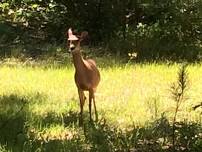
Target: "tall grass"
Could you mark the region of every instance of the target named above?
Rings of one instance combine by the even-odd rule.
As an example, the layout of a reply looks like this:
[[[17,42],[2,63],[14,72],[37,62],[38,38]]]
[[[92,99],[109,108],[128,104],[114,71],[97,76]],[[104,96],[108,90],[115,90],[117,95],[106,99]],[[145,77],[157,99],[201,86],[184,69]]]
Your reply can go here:
[[[114,143],[108,147],[121,148],[127,149],[127,144],[131,148],[135,141],[135,137],[132,133],[122,137],[122,132],[129,130],[134,127],[145,127],[150,123],[162,118],[162,114],[168,118],[168,121],[172,121],[173,114],[175,109],[175,103],[170,97],[169,86],[176,80],[179,64],[160,64],[156,63],[140,64],[129,64],[126,66],[114,59],[108,60],[99,58],[97,59],[101,74],[101,82],[97,90],[96,97],[96,101],[99,118],[99,122],[93,127],[87,123],[84,127],[84,130],[78,126],[78,118],[79,104],[76,86],[74,83],[74,69],[72,65],[62,66],[30,66],[16,63],[11,66],[7,64],[2,64],[0,68],[0,121],[1,133],[4,134],[5,138],[0,139],[1,149],[25,151],[34,150],[48,151],[51,146],[51,142],[56,142],[63,141],[61,144],[53,144],[59,147],[52,147],[59,151],[84,150],[86,151],[95,149],[110,151],[109,149],[101,149],[106,147],[96,147],[94,143],[102,145],[104,141],[96,141],[104,138],[108,142],[120,135],[126,143]],[[193,105],[201,102],[202,86],[202,67],[199,63],[187,66],[190,82],[190,88],[188,91],[189,99],[180,107],[176,121],[201,122],[201,116],[199,111],[192,111]],[[85,103],[84,121],[88,122],[88,103]],[[16,145],[16,142],[20,142],[21,147]],[[14,129],[12,133],[8,133],[10,129]],[[135,136],[140,131],[135,130]],[[132,141],[128,139],[134,139],[133,144],[129,142]],[[74,145],[80,144],[78,147]],[[121,144],[123,147],[119,147]]]

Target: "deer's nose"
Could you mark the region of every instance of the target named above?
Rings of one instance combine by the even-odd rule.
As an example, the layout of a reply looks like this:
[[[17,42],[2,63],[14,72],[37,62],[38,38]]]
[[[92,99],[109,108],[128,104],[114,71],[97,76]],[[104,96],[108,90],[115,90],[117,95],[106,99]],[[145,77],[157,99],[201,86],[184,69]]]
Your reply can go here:
[[[75,45],[71,43],[69,47],[71,51],[75,49]]]

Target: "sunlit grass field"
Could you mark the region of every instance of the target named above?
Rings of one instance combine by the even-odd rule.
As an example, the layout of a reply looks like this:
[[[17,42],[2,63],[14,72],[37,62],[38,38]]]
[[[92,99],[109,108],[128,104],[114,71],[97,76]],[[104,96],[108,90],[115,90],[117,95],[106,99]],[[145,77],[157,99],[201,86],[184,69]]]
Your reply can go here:
[[[18,148],[31,147],[36,150],[37,145],[41,145],[42,150],[42,144],[33,145],[33,142],[23,142],[29,139],[36,142],[43,143],[54,140],[71,140],[75,138],[80,138],[84,140],[83,145],[88,152],[90,143],[86,143],[81,128],[78,124],[79,102],[77,91],[74,81],[74,68],[71,64],[60,66],[48,65],[50,66],[34,66],[15,63],[17,64],[2,64],[0,67],[0,109],[1,119],[5,121],[4,126],[8,125],[10,127],[5,127],[4,133],[14,130],[7,138],[12,139],[14,135],[17,142],[22,142],[24,146]],[[98,59],[97,61],[101,74],[101,81],[96,93],[96,103],[99,117],[99,121],[122,130],[128,129],[134,126],[145,126],[161,117],[163,113],[171,122],[173,116],[175,104],[171,97],[170,88],[172,84],[177,81],[177,75],[180,64],[152,63],[132,63],[124,64],[114,60]],[[177,121],[193,121],[201,123],[201,116],[199,111],[195,111],[191,108],[202,101],[202,64],[191,64],[187,66],[188,78],[188,91],[186,92],[187,100],[180,107],[177,117]],[[88,99],[85,105],[85,121],[89,122],[88,105]],[[9,143],[5,143],[1,148],[9,150]],[[13,121],[22,121],[22,123],[13,126]],[[88,96],[86,91],[86,96]]]

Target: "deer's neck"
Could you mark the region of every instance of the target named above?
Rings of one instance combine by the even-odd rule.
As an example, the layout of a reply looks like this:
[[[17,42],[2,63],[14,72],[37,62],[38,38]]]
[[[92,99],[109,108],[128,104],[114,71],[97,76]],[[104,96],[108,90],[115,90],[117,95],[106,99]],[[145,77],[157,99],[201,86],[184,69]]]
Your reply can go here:
[[[73,60],[74,66],[77,72],[82,71],[84,68],[85,67],[84,60],[80,51],[79,49],[78,51],[74,52],[73,55]]]

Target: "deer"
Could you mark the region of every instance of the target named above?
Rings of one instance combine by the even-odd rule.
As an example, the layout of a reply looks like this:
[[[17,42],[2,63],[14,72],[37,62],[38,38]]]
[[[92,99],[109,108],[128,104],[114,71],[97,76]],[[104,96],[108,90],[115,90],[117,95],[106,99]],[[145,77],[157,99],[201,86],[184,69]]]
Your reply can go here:
[[[85,103],[86,97],[84,93],[84,91],[88,91],[89,93],[89,108],[90,120],[92,120],[91,110],[92,100],[93,102],[96,120],[98,120],[98,116],[96,107],[95,98],[95,93],[98,85],[100,81],[100,73],[96,65],[96,63],[94,60],[90,59],[84,59],[81,52],[81,45],[80,47],[81,42],[87,38],[88,36],[88,32],[86,31],[80,33],[82,34],[78,35],[74,35],[71,28],[68,29],[67,38],[67,43],[69,48],[69,52],[71,52],[73,58],[73,62],[75,70],[74,80],[77,87],[80,103],[80,121],[79,121],[82,125],[83,119],[83,108]]]

